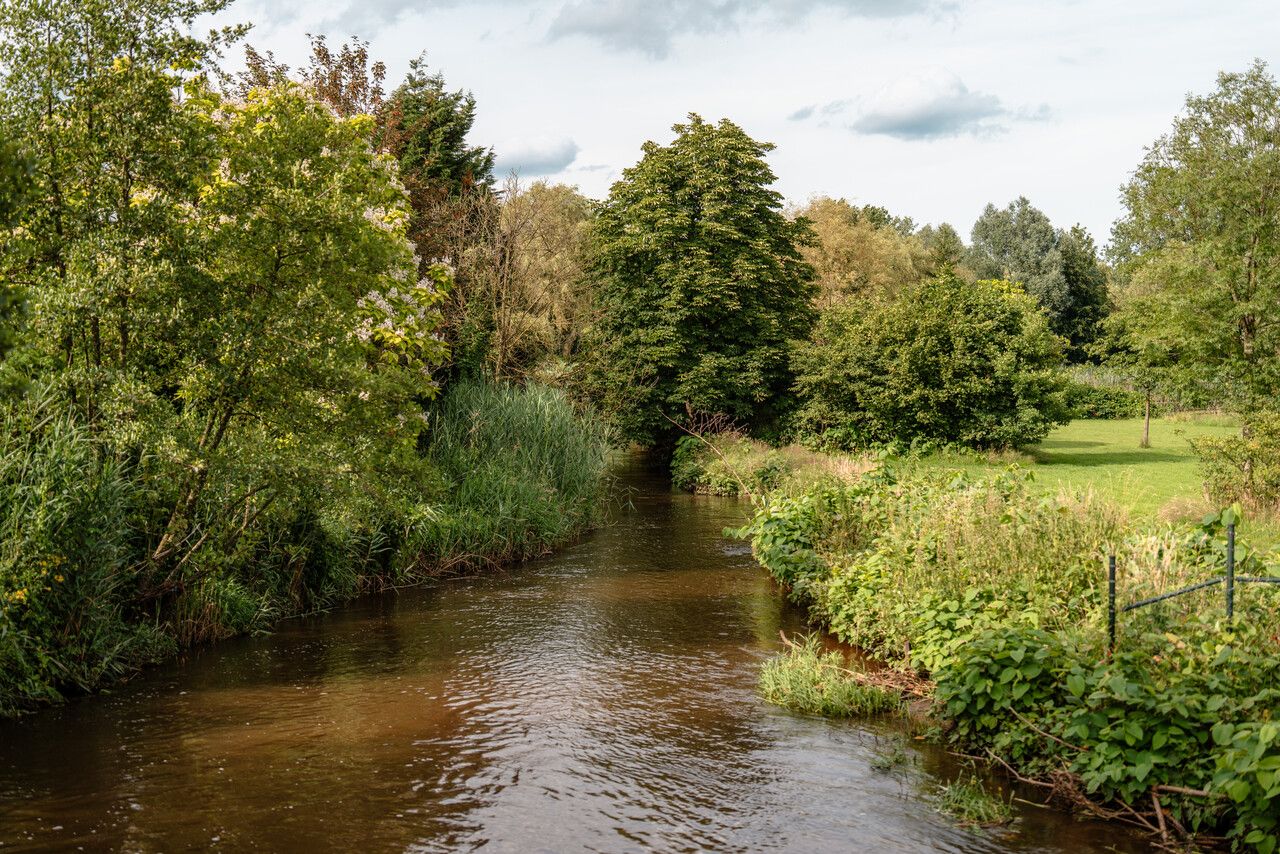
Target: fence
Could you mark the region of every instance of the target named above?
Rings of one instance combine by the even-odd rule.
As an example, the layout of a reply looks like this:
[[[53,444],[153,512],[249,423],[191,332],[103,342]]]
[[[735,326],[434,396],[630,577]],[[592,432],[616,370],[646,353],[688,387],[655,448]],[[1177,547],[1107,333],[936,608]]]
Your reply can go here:
[[[1280,578],[1271,577],[1235,576],[1235,524],[1229,524],[1227,528],[1226,570],[1224,576],[1219,576],[1173,591],[1154,596],[1123,606],[1119,613],[1128,612],[1193,592],[1225,583],[1225,599],[1228,624],[1234,619],[1235,589],[1237,584],[1253,583],[1280,584]],[[1109,650],[1114,651],[1116,644],[1116,557],[1112,553],[1108,559],[1108,630]]]

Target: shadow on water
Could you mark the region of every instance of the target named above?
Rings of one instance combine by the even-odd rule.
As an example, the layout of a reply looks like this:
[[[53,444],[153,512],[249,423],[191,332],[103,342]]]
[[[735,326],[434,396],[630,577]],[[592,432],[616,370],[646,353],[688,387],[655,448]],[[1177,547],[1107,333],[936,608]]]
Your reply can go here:
[[[916,762],[887,775],[870,769],[893,729],[793,715],[761,703],[754,690],[758,663],[779,648],[779,631],[804,631],[802,614],[786,606],[743,544],[722,539],[723,527],[740,524],[748,508],[731,500],[672,494],[658,477],[635,467],[622,474],[634,491],[614,524],[553,558],[503,573],[369,598],[328,617],[286,623],[273,636],[227,642],[155,671],[110,694],[0,725],[0,841],[3,851],[90,849],[164,851],[192,848],[291,850],[694,851],[1036,851],[1141,850],[1141,845],[1108,828],[1029,807],[1010,831],[977,833],[955,828],[930,808],[930,789],[957,770],[946,753],[920,745]]]

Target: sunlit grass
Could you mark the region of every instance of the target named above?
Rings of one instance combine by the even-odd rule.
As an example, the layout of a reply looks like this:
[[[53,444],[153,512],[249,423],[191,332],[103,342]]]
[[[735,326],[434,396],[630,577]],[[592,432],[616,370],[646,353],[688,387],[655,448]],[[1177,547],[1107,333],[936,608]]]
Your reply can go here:
[[[902,704],[901,696],[882,688],[862,683],[847,669],[840,652],[823,652],[818,635],[812,635],[802,641],[790,644],[786,650],[766,663],[761,670],[760,688],[765,701],[800,712],[835,717],[867,716],[898,710]]]

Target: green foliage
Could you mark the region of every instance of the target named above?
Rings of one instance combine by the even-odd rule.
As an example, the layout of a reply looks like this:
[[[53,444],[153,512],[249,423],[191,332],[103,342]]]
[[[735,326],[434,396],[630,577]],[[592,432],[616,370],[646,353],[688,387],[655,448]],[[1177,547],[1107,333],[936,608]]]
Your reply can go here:
[[[28,399],[6,402],[0,410],[0,576],[0,715],[13,713],[40,701],[57,701],[67,689],[88,690],[172,649],[172,642],[160,636],[146,620],[126,621],[124,611],[137,584],[130,567],[135,534],[130,527],[130,512],[141,496],[121,464],[99,456],[89,432],[72,418],[49,390],[34,389]]]
[[[897,476],[882,470],[851,484],[820,484],[800,494],[771,497],[745,531],[762,563],[842,639],[887,662],[929,672],[935,682],[934,703],[948,738],[970,752],[989,750],[1027,774],[1046,776],[1068,769],[1085,793],[1102,801],[1149,802],[1153,785],[1210,791],[1208,798],[1163,791],[1163,806],[1185,827],[1211,834],[1226,832],[1264,850],[1275,833],[1274,736],[1268,728],[1280,697],[1280,661],[1274,656],[1274,624],[1280,605],[1269,590],[1237,600],[1236,632],[1223,633],[1220,589],[1177,599],[1122,617],[1119,651],[1106,657],[1103,557],[1112,549],[1119,554],[1121,603],[1163,593],[1221,572],[1224,558],[1223,526],[1237,511],[1215,514],[1197,528],[1140,534],[1125,530],[1115,512],[1084,497],[1039,497],[1024,478],[1004,474],[978,479],[927,471]],[[1280,570],[1240,545],[1239,573],[1264,576]]]
[[[988,827],[1007,824],[1013,820],[1012,796],[1007,800],[990,792],[985,784],[974,774],[960,777],[943,786],[938,795],[938,810],[963,824],[980,827]]]
[[[373,150],[378,119],[363,110],[378,94],[341,78],[314,92],[273,74],[231,101],[207,84],[213,61],[239,28],[193,39],[194,21],[225,6],[222,0],[21,4],[0,1],[1,106],[15,145],[33,161],[30,204],[10,207],[8,176],[0,175],[0,214],[12,215],[0,283],[25,285],[33,307],[18,350],[4,368],[31,381],[29,397],[0,403],[0,714],[100,685],[175,647],[266,628],[278,617],[321,609],[383,583],[412,581],[454,565],[535,555],[596,521],[609,438],[594,419],[547,390],[463,388],[428,412],[439,389],[434,373],[446,357],[440,307],[454,280],[446,267],[419,261],[408,235],[415,221],[394,157]],[[399,95],[400,107],[422,94],[423,116],[407,119],[423,145],[453,145],[458,133],[433,136],[450,110],[465,137],[472,107],[467,99],[425,103],[440,81],[418,76]],[[469,177],[422,149],[431,179],[470,180],[489,159],[477,153]],[[338,62],[364,73],[363,47]]]
[[[1095,385],[1073,380],[1067,387],[1066,401],[1074,417],[1088,419],[1123,419],[1143,416],[1146,399],[1142,393],[1119,387]]]
[[[677,440],[671,462],[672,485],[679,489],[724,496],[760,495],[779,487],[792,472],[792,466],[780,452],[736,434],[722,434],[708,438],[684,436]]]
[[[844,658],[838,651],[824,651],[818,635],[810,635],[798,643],[791,643],[785,651],[764,664],[760,677],[760,688],[765,701],[800,712],[836,717],[865,716],[895,711],[902,705],[899,696],[882,688],[862,683],[845,667]]]
[[[795,354],[796,388],[804,404],[798,420],[810,432],[842,431],[849,445],[926,440],[976,447],[1011,447],[1034,443],[1068,417],[1059,343],[1030,299],[1005,282],[968,283],[950,274],[923,283],[889,302],[845,306],[823,314],[810,342],[799,347]]]
[[[980,278],[1011,280],[1021,284],[1048,316],[1052,330],[1068,341],[1068,356],[1073,361],[1082,361],[1098,333],[1098,325],[1107,312],[1109,300],[1106,276],[1099,262],[1093,239],[1078,225],[1067,231],[1054,228],[1045,214],[1033,207],[1025,197],[1020,197],[1003,210],[989,204],[973,226],[971,248],[965,260]]]
[[[790,377],[787,361],[787,342],[808,333],[812,270],[801,260],[796,244],[807,239],[807,225],[784,217],[780,195],[770,188],[775,179],[763,157],[771,146],[754,141],[729,120],[712,125],[693,114],[687,124],[675,126],[676,138],[668,147],[647,142],[642,160],[624,173],[600,211],[593,234],[599,320],[592,329],[593,368],[588,385],[607,413],[615,416],[626,438],[648,445],[667,445],[677,437],[670,419],[719,414],[749,426],[766,425],[777,418],[785,404]]]
[[[0,234],[4,234],[19,216],[25,206],[32,185],[31,166],[30,160],[11,141],[0,139]],[[22,290],[0,266],[0,361],[17,342],[18,329],[25,306],[25,298]],[[0,245],[1,252],[10,239],[6,238]]]
[[[1200,458],[1200,468],[1205,481],[1205,489],[1212,499],[1220,504],[1244,503],[1269,509],[1280,507],[1280,412],[1258,411],[1246,418],[1243,436],[1217,437],[1202,437],[1192,441],[1193,448]]]
[[[1111,248],[1128,285],[1121,301],[1134,344],[1176,349],[1178,371],[1185,381],[1197,381],[1215,389],[1219,401],[1242,413],[1267,406],[1280,382],[1280,328],[1268,321],[1280,297],[1280,233],[1276,226],[1280,192],[1280,87],[1260,60],[1242,73],[1220,73],[1216,90],[1205,96],[1188,96],[1184,113],[1175,119],[1172,129],[1153,144],[1122,193],[1126,214],[1116,225]]]
[[[427,457],[443,480],[443,497],[410,533],[407,547],[427,565],[464,565],[536,557],[567,541],[599,520],[607,488],[606,473],[611,436],[604,424],[591,413],[578,413],[562,392],[534,385],[520,387],[461,382],[454,384],[432,410]]]

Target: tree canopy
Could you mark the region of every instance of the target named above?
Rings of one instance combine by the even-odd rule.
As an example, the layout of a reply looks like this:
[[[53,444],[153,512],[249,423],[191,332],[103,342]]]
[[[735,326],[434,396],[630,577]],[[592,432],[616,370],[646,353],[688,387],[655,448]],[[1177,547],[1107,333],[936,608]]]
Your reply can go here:
[[[763,157],[773,146],[752,140],[740,127],[726,119],[714,124],[692,114],[687,123],[675,125],[676,138],[667,146],[646,142],[642,161],[624,172],[600,210],[593,233],[598,319],[592,331],[595,360],[592,384],[608,411],[617,412],[626,436],[641,443],[661,444],[672,436],[670,421],[696,415],[725,415],[746,426],[774,420],[784,404],[790,380],[787,355],[788,341],[805,337],[811,321],[812,272],[797,247],[811,236],[805,220],[790,221],[782,212],[782,197],[771,187],[776,178]]]
[[[1108,297],[1105,272],[1101,268],[1093,241],[1080,225],[1066,232],[1053,226],[1047,216],[1022,196],[1001,210],[989,203],[974,225],[967,263],[979,278],[1006,279],[1021,283],[1049,317],[1051,328],[1070,342],[1069,356],[1081,361],[1098,332],[1098,323],[1106,311]]]
[[[1171,131],[1155,141],[1123,191],[1124,215],[1114,228],[1112,249],[1126,281],[1121,307],[1138,350],[1148,342],[1166,341],[1177,347],[1181,374],[1218,388],[1223,401],[1245,412],[1273,406],[1280,389],[1280,181],[1280,89],[1264,63],[1257,62],[1244,72],[1219,74],[1217,89],[1208,95],[1188,97],[1184,113],[1175,119]]]
[[[804,429],[839,447],[854,448],[882,442],[911,443],[924,440],[983,448],[1019,446],[1040,441],[1052,427],[1069,419],[1059,344],[1034,302],[1017,286],[1005,281],[968,282],[951,273],[922,282],[890,301],[849,303],[824,314],[809,342],[798,348],[795,358],[796,390],[804,402],[799,421]]]

